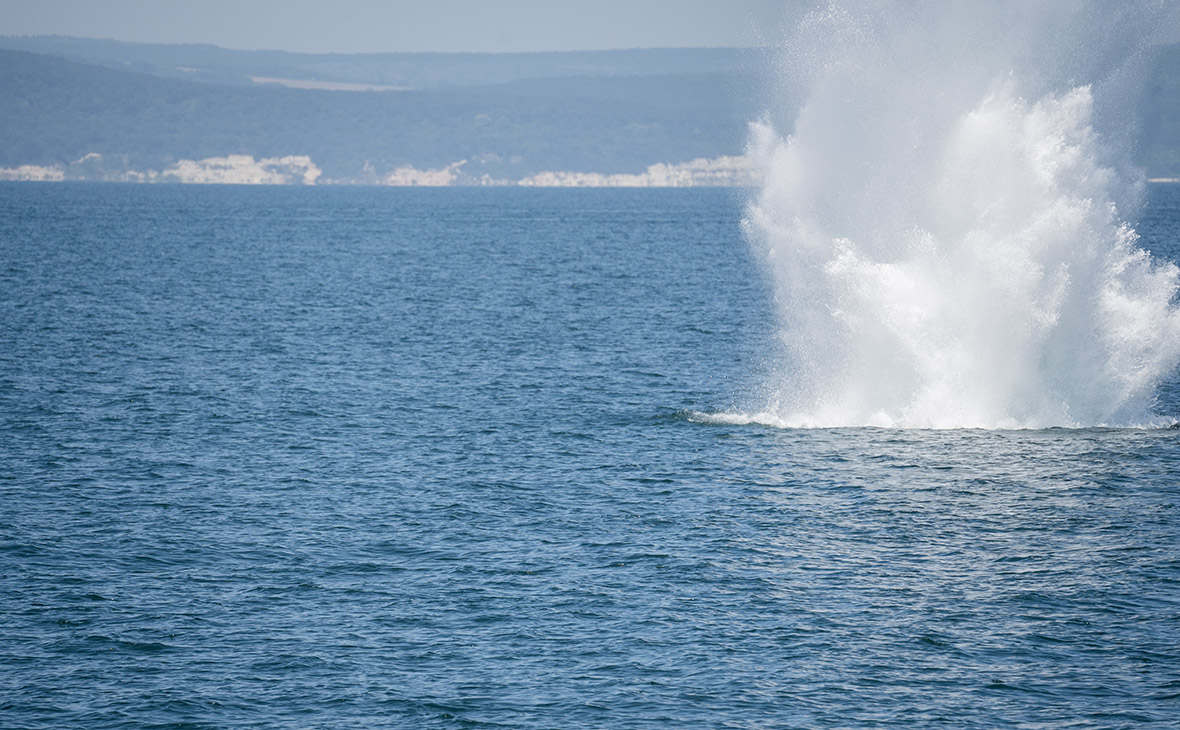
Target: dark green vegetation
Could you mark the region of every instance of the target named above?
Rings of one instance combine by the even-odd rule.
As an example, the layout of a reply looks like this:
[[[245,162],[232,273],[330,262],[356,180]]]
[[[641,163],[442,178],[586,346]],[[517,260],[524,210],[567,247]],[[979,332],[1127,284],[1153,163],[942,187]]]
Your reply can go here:
[[[301,54],[267,51],[236,51],[201,45],[151,45],[59,37],[1,38],[0,63],[0,167],[27,164],[69,166],[73,176],[101,178],[129,170],[160,170],[178,160],[242,154],[259,158],[307,154],[329,178],[365,181],[407,164],[426,170],[466,159],[465,175],[517,179],[546,169],[608,173],[639,172],[651,164],[742,153],[748,121],[758,117],[755,70],[763,66],[755,51],[728,49],[676,49],[516,54]],[[1180,44],[1159,48],[1141,105],[1138,159],[1152,177],[1180,177]],[[291,88],[251,81],[257,77],[399,88],[395,90],[357,92]],[[92,152],[103,157],[70,166]]]

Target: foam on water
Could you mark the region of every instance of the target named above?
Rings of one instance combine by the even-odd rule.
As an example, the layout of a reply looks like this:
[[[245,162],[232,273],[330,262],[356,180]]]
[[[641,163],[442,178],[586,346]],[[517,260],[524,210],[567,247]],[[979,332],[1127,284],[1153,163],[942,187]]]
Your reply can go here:
[[[876,3],[832,5],[807,17],[781,56],[779,105],[801,109],[793,119],[767,118],[752,126],[749,149],[764,178],[763,187],[748,207],[744,226],[774,281],[781,322],[782,361],[755,415],[733,416],[780,426],[1027,427],[1160,424],[1151,407],[1156,387],[1180,363],[1180,313],[1174,300],[1180,277],[1175,265],[1151,260],[1129,224],[1142,196],[1141,176],[1127,164],[1133,121],[1128,117],[1143,56],[1162,7],[1154,2],[1114,9],[1104,4],[1064,3],[928,4]]]

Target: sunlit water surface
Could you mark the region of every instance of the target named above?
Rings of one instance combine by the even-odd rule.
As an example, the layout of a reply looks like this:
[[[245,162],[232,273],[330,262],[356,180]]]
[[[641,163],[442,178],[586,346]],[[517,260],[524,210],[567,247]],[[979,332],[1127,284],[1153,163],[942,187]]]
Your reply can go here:
[[[1180,714],[1180,430],[1018,430],[774,429],[711,417],[755,408],[775,361],[774,294],[740,233],[743,199],[733,191],[585,191],[318,189],[0,184],[0,725],[9,728],[353,728],[1173,727]],[[1180,236],[1180,189],[1156,185],[1137,226],[1148,249],[1174,261]],[[1180,416],[1180,387],[1165,382],[1156,411]]]

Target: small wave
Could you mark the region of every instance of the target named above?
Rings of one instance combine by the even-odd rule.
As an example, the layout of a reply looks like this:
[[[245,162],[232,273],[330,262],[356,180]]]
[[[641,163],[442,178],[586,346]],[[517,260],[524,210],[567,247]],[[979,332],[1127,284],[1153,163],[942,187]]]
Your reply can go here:
[[[957,430],[1002,431],[1080,430],[1149,430],[1180,429],[1180,421],[1173,417],[1156,417],[1139,422],[1120,424],[1076,425],[1062,426],[1008,422],[996,424],[913,424],[895,421],[886,418],[858,424],[835,422],[825,422],[801,415],[785,416],[766,411],[748,413],[739,411],[715,411],[711,412],[688,410],[681,413],[681,417],[689,422],[710,425],[744,426],[753,425],[781,429],[817,430],[838,428],[903,429],[949,431]]]
[[[752,414],[739,412],[705,412],[692,410],[683,412],[683,417],[690,422],[711,425],[759,425],[780,428],[794,428],[799,427],[776,415],[764,412]]]
[[[782,429],[804,429],[867,428],[904,428],[905,426],[886,419],[864,423],[846,423],[835,421],[829,422],[798,414],[786,416],[768,411],[762,411],[749,413],[738,411],[723,411],[713,412],[687,411],[684,418],[691,422],[712,425],[754,425]]]

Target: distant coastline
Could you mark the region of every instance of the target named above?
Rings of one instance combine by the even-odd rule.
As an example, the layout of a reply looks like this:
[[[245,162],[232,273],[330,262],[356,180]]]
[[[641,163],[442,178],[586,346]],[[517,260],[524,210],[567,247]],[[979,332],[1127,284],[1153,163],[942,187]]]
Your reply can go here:
[[[246,53],[211,47],[130,44],[77,38],[0,38],[0,180],[326,185],[614,187],[732,185],[746,181],[745,167],[730,158],[743,152],[748,121],[758,113],[747,90],[754,84],[747,53],[739,49],[662,49],[532,54],[395,54],[322,56],[273,52]]]
[[[47,182],[81,181],[178,184],[301,185],[352,185],[363,184],[402,187],[469,187],[512,186],[535,187],[740,187],[756,184],[755,175],[748,158],[740,156],[701,158],[675,164],[659,163],[651,165],[641,174],[562,171],[545,171],[517,179],[491,177],[487,174],[475,175],[465,172],[466,159],[441,168],[419,169],[406,164],[380,175],[369,167],[364,176],[351,178],[327,178],[309,156],[301,155],[257,159],[250,155],[232,155],[191,160],[181,160],[162,170],[110,169],[99,153],[90,153],[68,165],[24,165],[0,168],[0,180]]]
[[[757,183],[743,156],[751,121],[766,115],[759,90],[772,53],[769,49],[697,48],[506,54],[304,54],[234,51],[213,46],[138,44],[80,38],[0,36],[0,180],[282,185],[610,187],[749,186]],[[1146,91],[1132,112],[1140,121],[1132,160],[1150,183],[1180,183],[1180,43],[1154,48],[1146,60]],[[783,120],[794,117],[798,110],[782,108],[775,115]]]

